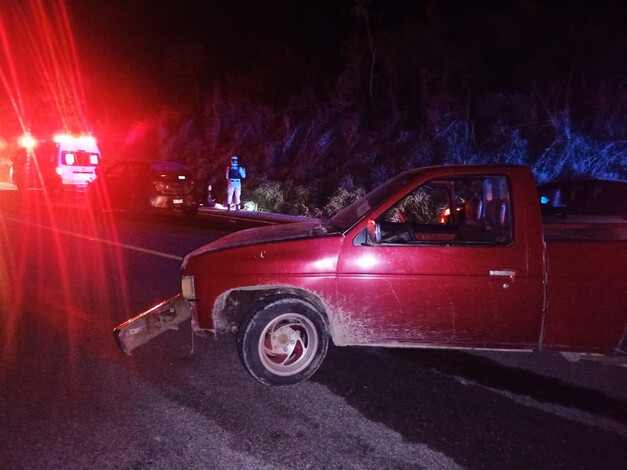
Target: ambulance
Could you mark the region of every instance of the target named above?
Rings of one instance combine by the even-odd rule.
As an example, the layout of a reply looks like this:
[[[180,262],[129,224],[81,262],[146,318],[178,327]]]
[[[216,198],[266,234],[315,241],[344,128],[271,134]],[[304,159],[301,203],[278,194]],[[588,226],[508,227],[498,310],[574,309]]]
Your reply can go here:
[[[63,189],[78,190],[84,190],[87,186],[96,176],[96,168],[100,163],[101,155],[94,136],[75,136],[68,134],[58,134],[53,139],[40,141],[29,135],[25,135],[20,140],[20,147],[12,161],[11,172],[11,179],[18,189],[41,188],[53,190]]]

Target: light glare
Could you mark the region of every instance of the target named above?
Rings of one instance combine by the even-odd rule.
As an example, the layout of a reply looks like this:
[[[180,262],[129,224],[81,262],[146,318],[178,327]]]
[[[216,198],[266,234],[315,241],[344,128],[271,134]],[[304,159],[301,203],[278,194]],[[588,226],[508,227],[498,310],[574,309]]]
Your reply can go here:
[[[357,258],[356,263],[361,269],[368,269],[372,268],[377,265],[377,260],[374,255],[367,254]]]
[[[85,135],[77,137],[69,134],[56,134],[52,140],[56,143],[64,143],[75,142],[79,144],[88,145],[95,145],[96,141],[95,137]]]
[[[315,268],[320,271],[333,270],[335,269],[335,258],[331,257],[327,257],[329,258],[323,258],[315,261],[314,264]]]
[[[33,136],[29,135],[25,135],[20,138],[20,146],[27,149],[32,149],[37,146],[37,141]]]

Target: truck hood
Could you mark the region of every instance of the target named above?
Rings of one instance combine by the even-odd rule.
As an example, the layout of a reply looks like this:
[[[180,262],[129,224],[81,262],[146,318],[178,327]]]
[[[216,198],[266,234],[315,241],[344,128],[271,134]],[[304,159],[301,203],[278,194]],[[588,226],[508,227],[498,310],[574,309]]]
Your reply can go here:
[[[305,222],[300,222],[281,224],[270,226],[247,229],[229,234],[216,240],[193,251],[186,255],[183,261],[182,268],[184,269],[190,259],[208,253],[220,250],[278,241],[292,240],[310,238],[318,238],[327,234],[325,229],[319,221],[309,221]]]

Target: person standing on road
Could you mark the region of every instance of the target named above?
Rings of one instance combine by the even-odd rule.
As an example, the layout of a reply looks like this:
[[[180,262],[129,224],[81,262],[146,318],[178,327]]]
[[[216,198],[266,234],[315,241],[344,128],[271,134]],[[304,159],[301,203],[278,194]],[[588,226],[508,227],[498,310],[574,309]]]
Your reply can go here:
[[[227,191],[227,209],[230,210],[233,206],[236,210],[240,210],[241,184],[241,180],[246,177],[246,173],[245,168],[240,166],[238,160],[238,156],[232,156],[230,165],[226,167]]]

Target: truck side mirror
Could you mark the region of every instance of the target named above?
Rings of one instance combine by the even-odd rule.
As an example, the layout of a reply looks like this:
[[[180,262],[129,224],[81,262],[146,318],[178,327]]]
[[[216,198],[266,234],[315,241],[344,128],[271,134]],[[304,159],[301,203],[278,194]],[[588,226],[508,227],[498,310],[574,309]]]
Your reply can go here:
[[[367,244],[371,245],[380,244],[381,242],[381,234],[380,225],[373,219],[367,219]]]

